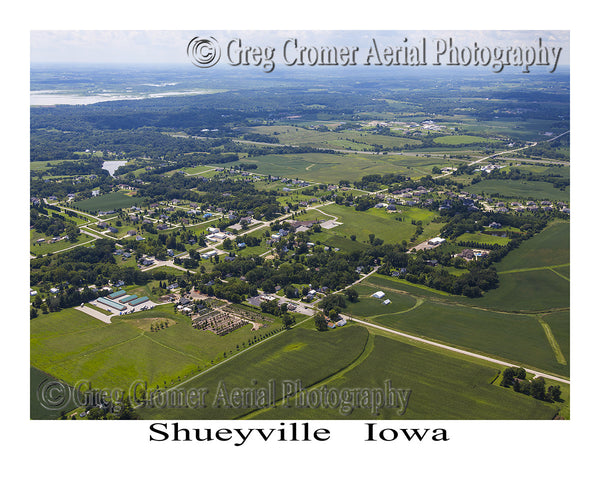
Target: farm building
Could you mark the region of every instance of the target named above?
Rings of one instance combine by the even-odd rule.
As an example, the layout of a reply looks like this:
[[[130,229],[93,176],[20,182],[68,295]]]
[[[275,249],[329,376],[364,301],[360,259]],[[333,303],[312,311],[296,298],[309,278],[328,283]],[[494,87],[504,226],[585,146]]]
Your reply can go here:
[[[150,299],[146,296],[142,296],[142,297],[136,299],[132,301],[129,302],[130,306],[136,306],[143,303],[147,302]]]
[[[385,305],[387,305],[391,303],[391,300],[389,299],[387,299],[382,302]]]
[[[336,321],[336,326],[340,327],[346,325],[347,323],[348,322],[344,319],[342,319],[337,322]]]
[[[119,302],[122,303],[128,303],[138,298],[138,296],[136,295],[129,295],[125,297],[120,299]]]
[[[386,294],[382,291],[378,291],[371,295],[373,298],[380,299],[384,297],[385,295]]]
[[[101,297],[97,299],[98,303],[108,306],[115,309],[119,311],[122,311],[126,309],[126,307],[115,302],[105,297]]]
[[[112,293],[106,297],[110,299],[113,300],[115,299],[123,296],[126,295],[126,291],[124,290],[119,290],[119,291]]]

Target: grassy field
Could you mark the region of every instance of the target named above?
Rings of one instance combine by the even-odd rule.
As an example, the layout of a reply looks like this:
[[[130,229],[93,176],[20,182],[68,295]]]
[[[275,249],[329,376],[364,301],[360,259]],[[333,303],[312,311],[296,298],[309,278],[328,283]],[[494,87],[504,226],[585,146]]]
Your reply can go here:
[[[507,245],[511,238],[506,237],[502,237],[480,233],[465,233],[456,238],[455,243],[464,242],[475,242],[483,244],[494,245]]]
[[[555,222],[534,237],[523,242],[518,249],[511,251],[496,267],[499,272],[567,264],[570,260],[570,224],[566,222]]]
[[[301,381],[303,386],[310,386],[334,374],[353,362],[361,355],[366,345],[368,334],[366,329],[358,326],[348,326],[331,331],[318,332],[313,328],[295,328],[255,347],[188,382],[183,387],[188,391],[203,388],[209,389],[206,398],[207,408],[195,409],[172,408],[166,409],[142,408],[140,412],[143,418],[212,419],[236,418],[249,413],[253,408],[220,408],[213,406],[221,382],[230,391],[235,388],[265,387],[269,381],[275,381],[277,389],[275,397],[280,399],[282,381]]]
[[[63,240],[52,243],[47,242],[53,237],[48,237],[34,230],[30,230],[30,250],[31,254],[38,256],[56,252],[60,250],[71,248],[93,240],[94,238],[83,233],[81,233],[76,241],[72,243],[68,240]],[[36,241],[41,238],[45,238],[46,242],[40,244]]]
[[[287,177],[293,179],[297,178],[313,182],[337,184],[342,179],[350,181],[356,181],[369,174],[401,173],[411,177],[420,177],[431,174],[432,166],[451,166],[450,160],[420,154],[418,157],[414,156],[390,154],[340,154],[318,153],[307,153],[303,154],[267,155],[245,158],[242,163],[251,163],[257,165],[256,173]],[[234,166],[237,164],[232,162],[229,166]]]
[[[204,331],[193,329],[188,317],[174,313],[172,305],[158,306],[152,310],[112,318],[113,324],[106,324],[74,309],[66,309],[59,312],[42,315],[31,321],[31,365],[72,385],[82,379],[90,380],[98,387],[124,387],[137,378],[142,378],[153,384],[169,385],[210,366],[249,342],[253,338],[277,329],[281,326],[278,320],[258,331],[251,332],[251,326],[247,325],[223,337]],[[176,324],[158,332],[149,332],[139,324],[141,319],[151,319],[155,321],[162,319],[173,320]]]
[[[83,200],[73,204],[74,208],[92,212],[105,211],[129,207],[136,205],[140,205],[144,200],[143,198],[135,196],[131,196],[122,191],[119,191]]]
[[[473,362],[438,351],[434,351],[405,343],[376,334],[372,339],[370,351],[348,369],[325,384],[330,389],[383,388],[384,382],[390,381],[393,388],[407,389],[411,391],[405,413],[401,416],[396,408],[383,408],[376,416],[368,408],[357,408],[349,415],[345,415],[337,408],[273,408],[252,418],[259,419],[293,418],[302,419],[366,419],[377,420],[402,419],[551,419],[559,408],[559,404],[547,404],[490,383],[499,371],[493,366]]]
[[[467,145],[477,143],[498,143],[498,140],[495,140],[478,136],[466,135],[452,135],[450,136],[446,136],[438,137],[434,139],[434,143],[442,145]]]
[[[417,227],[411,223],[412,220],[423,222],[424,231],[421,238],[429,238],[439,232],[439,224],[431,223],[433,219],[437,217],[435,213],[415,207],[402,207],[401,212],[393,213],[388,213],[383,209],[372,208],[366,211],[357,211],[352,207],[347,207],[333,204],[318,208],[321,212],[314,210],[310,210],[301,219],[335,219],[343,224],[327,231],[323,228],[322,242],[329,244],[326,238],[332,235],[339,237],[345,237],[350,243],[345,247],[353,247],[352,243],[361,242],[369,242],[369,233],[374,233],[386,243],[401,243],[403,239],[408,242],[415,232]],[[356,235],[356,242],[349,240],[351,235]],[[396,219],[401,217],[402,221]],[[332,238],[331,242],[336,241]]]
[[[475,184],[466,187],[465,191],[479,194],[483,191],[485,195],[500,195],[507,198],[516,199],[550,200],[553,201],[568,201],[570,197],[570,187],[566,187],[564,191],[554,187],[551,183],[536,181],[512,180],[484,180]]]
[[[372,150],[377,146],[390,148],[396,146],[402,147],[408,145],[417,145],[422,144],[420,140],[380,135],[352,130],[337,132],[321,132],[314,129],[297,127],[283,125],[273,126],[253,127],[249,129],[250,132],[270,135],[279,140],[280,144],[288,144],[321,148],[364,150]]]

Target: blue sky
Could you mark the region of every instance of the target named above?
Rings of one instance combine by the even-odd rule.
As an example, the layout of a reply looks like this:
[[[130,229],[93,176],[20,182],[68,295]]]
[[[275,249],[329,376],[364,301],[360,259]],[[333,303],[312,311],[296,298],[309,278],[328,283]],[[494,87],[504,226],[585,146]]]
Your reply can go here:
[[[244,44],[250,46],[273,47],[279,52],[287,38],[295,38],[309,46],[358,46],[367,50],[373,37],[379,44],[400,45],[406,36],[412,44],[424,37],[429,41],[452,38],[457,45],[472,47],[474,41],[481,46],[497,47],[516,46],[535,46],[538,38],[542,38],[545,45],[563,48],[559,65],[570,64],[568,31],[507,30],[445,30],[423,30],[419,31],[403,30],[291,30],[284,31],[260,30],[177,30],[173,31],[161,30],[32,30],[30,36],[30,57],[32,63],[46,62],[57,63],[146,63],[150,64],[175,63],[189,63],[186,51],[187,43],[195,36],[205,37],[214,36],[223,47],[230,39],[241,38]]]

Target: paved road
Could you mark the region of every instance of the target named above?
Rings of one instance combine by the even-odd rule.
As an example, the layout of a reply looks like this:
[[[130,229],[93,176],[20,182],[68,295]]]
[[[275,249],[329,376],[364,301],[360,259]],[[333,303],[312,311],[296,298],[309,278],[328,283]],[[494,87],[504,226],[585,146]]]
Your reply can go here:
[[[74,307],[75,309],[87,314],[104,322],[104,323],[111,324],[110,317],[114,315],[114,314],[110,315],[106,315],[92,308],[85,305],[83,307],[81,306]]]
[[[495,153],[491,155],[484,157],[469,163],[468,165],[471,166],[479,163],[483,161],[497,156],[515,152],[530,148],[536,146],[539,142],[535,142],[529,145],[515,149],[502,152]],[[569,133],[571,131],[569,130],[562,133],[550,139],[544,141],[540,143],[550,142]],[[450,173],[443,174],[436,177],[433,177],[434,179],[441,178],[451,175],[454,172],[448,172]]]

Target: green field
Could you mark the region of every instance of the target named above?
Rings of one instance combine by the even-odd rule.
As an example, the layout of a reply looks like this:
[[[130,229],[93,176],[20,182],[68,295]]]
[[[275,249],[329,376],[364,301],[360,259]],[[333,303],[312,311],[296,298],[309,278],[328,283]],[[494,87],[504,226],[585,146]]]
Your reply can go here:
[[[219,408],[213,406],[220,382],[224,382],[225,387],[229,389],[238,388],[262,387],[272,380],[277,384],[276,399],[281,397],[280,387],[283,381],[301,381],[304,386],[309,386],[338,372],[359,357],[365,348],[368,335],[366,329],[358,326],[349,326],[331,331],[318,332],[313,328],[295,328],[255,347],[186,383],[183,387],[188,391],[207,387],[207,408],[197,409],[164,409],[144,408],[139,410],[143,418],[214,419],[236,418],[251,412],[255,408]]]
[[[342,179],[350,181],[360,180],[363,176],[371,174],[400,173],[412,177],[420,177],[431,174],[432,166],[451,166],[450,160],[420,154],[416,156],[389,154],[340,154],[318,153],[305,153],[303,154],[266,155],[245,158],[241,161],[227,164],[234,167],[237,163],[256,164],[258,168],[253,172],[296,179],[297,178],[313,182],[337,184]]]
[[[89,380],[99,387],[124,387],[137,378],[142,378],[151,383],[169,385],[210,366],[215,362],[222,361],[224,352],[228,355],[255,337],[281,327],[278,320],[258,331],[251,332],[251,325],[247,325],[221,338],[210,332],[193,329],[188,317],[174,313],[172,305],[165,305],[143,312],[112,318],[112,324],[107,324],[74,309],[66,309],[59,312],[39,316],[31,321],[31,365],[72,385],[82,379]],[[157,332],[148,332],[145,324],[160,319],[174,320],[175,324]]]
[[[443,145],[467,145],[477,143],[498,143],[498,140],[495,140],[477,136],[467,135],[453,135],[449,136],[444,136],[435,138],[433,142]]]
[[[65,397],[66,401],[61,400],[60,397],[54,397],[52,393],[52,385],[56,385],[57,379],[35,368],[30,367],[30,419],[41,420],[57,419],[61,414],[62,411],[69,411],[77,406],[72,400],[73,396],[69,393],[73,389],[62,382],[61,384],[64,389],[60,391],[65,393]],[[47,400],[56,399],[56,403],[50,402],[46,403]]]
[[[312,236],[313,240],[318,240],[328,245],[349,251],[364,248],[359,244],[369,242],[369,234],[373,233],[387,244],[400,243],[405,239],[408,243],[417,228],[411,221],[422,221],[424,230],[421,239],[429,238],[439,233],[439,224],[431,222],[438,216],[433,212],[415,207],[401,207],[401,212],[389,213],[384,209],[372,208],[366,211],[357,211],[352,207],[333,204],[306,211],[307,213],[297,218],[307,220],[321,219],[334,220],[343,224],[330,229],[322,229],[321,233]],[[356,235],[356,242],[350,239],[350,235]],[[401,217],[402,221],[396,219]]]
[[[79,201],[73,204],[73,207],[79,209],[95,213],[99,211],[106,211],[140,205],[145,199],[135,196],[131,196],[122,191],[121,191],[111,193]]]
[[[372,340],[371,350],[366,358],[326,384],[329,389],[372,388],[381,388],[388,379],[393,387],[411,390],[405,414],[400,416],[396,408],[384,408],[376,416],[367,408],[357,408],[349,415],[340,414],[339,408],[291,408],[284,415],[299,419],[366,419],[379,420],[402,419],[552,419],[561,405],[542,402],[490,383],[499,371],[495,366],[472,362],[462,357],[452,356],[438,350],[433,351],[376,334]],[[260,419],[282,418],[283,408],[273,408],[253,418]]]
[[[361,296],[358,303],[347,303],[346,312],[389,328],[440,341],[447,344],[525,364],[562,374],[568,374],[568,368],[558,363],[542,329],[535,316],[506,313],[460,305],[453,301],[458,297],[448,296],[444,302],[414,295],[403,294],[401,283],[398,288],[391,287],[392,283],[379,281],[378,277],[374,276],[356,288]],[[379,289],[383,290],[391,301],[389,305],[383,305],[381,300],[376,300],[369,296]]]
[[[554,187],[552,183],[537,181],[513,180],[483,180],[465,188],[467,192],[481,194],[483,191],[485,195],[500,195],[507,198],[516,199],[550,200],[553,201],[568,201],[570,197],[570,187],[566,187],[564,191]]]
[[[456,238],[455,241],[456,243],[465,242],[476,242],[481,244],[496,245],[506,245],[511,239],[508,237],[503,237],[480,233],[465,233]]]
[[[496,267],[499,272],[541,267],[545,267],[568,264],[570,260],[570,224],[565,222],[555,222],[534,237],[523,242],[517,249],[510,252]]]
[[[83,233],[80,234],[77,240],[73,243],[68,240],[61,240],[54,243],[48,243],[53,237],[48,237],[34,230],[30,230],[30,253],[36,256],[44,255],[49,253],[53,253],[62,250],[72,248],[93,240],[94,238]],[[44,243],[40,243],[36,242],[41,238],[47,239]]]
[[[422,143],[421,140],[373,134],[365,131],[363,132],[352,130],[337,132],[321,132],[314,129],[288,126],[283,125],[269,127],[253,127],[249,129],[250,132],[270,135],[279,140],[280,144],[288,144],[321,148],[341,149],[364,150],[372,150],[377,146],[386,148],[397,147],[402,147],[406,145],[418,145]]]

